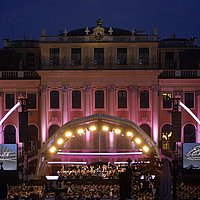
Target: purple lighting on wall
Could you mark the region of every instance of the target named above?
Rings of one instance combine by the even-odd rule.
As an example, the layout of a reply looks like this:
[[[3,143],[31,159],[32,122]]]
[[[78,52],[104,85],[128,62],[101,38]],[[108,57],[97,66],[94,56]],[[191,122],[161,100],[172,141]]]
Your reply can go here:
[[[127,152],[111,153],[101,153],[103,152],[99,153],[89,153],[91,152],[85,153],[78,153],[72,152],[74,153],[68,152],[59,152],[56,154],[61,155],[66,155],[81,156],[113,156],[128,155],[140,155],[143,153],[141,152]]]

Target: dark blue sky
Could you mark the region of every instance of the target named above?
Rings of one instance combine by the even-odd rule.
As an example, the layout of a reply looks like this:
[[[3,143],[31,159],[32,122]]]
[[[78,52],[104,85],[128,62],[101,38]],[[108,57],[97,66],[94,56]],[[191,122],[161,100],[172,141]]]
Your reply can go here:
[[[200,40],[200,26],[199,22],[200,16],[200,0],[0,0],[0,47],[2,47],[3,42],[3,38],[22,39],[24,34],[28,34],[31,39],[39,39],[41,33],[41,29],[45,27],[47,35],[56,35],[61,30],[67,29],[68,31],[74,29],[89,26],[95,26],[98,18],[103,19],[103,25],[119,28],[124,28],[130,30],[133,28],[142,30],[146,30],[147,33],[152,33],[153,28],[157,28],[161,38],[168,37],[175,33],[177,37],[187,37],[194,36],[198,37],[198,43]]]

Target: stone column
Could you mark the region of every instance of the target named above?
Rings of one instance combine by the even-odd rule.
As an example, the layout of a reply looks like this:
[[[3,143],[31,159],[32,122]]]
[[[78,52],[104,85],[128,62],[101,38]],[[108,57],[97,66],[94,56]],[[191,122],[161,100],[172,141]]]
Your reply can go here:
[[[130,95],[129,99],[130,107],[130,120],[133,122],[137,123],[138,122],[137,118],[138,120],[138,108],[137,104],[138,106],[137,90],[137,86],[133,85],[130,85],[129,88]]]
[[[48,135],[47,130],[47,107],[48,103],[47,94],[47,86],[43,85],[42,87],[41,85],[41,110],[40,108],[41,112],[41,143],[44,144],[42,143],[46,142],[47,136]]]
[[[200,118],[200,90],[198,91],[196,91],[197,99],[197,116],[199,120]],[[197,141],[195,142],[200,143],[200,126],[197,122],[196,140]]]
[[[84,88],[84,95],[85,93],[84,98],[84,115],[87,116],[91,115],[92,106],[91,95],[91,86],[89,85],[85,85]]]
[[[159,90],[159,86],[157,85],[153,85],[152,88],[152,101],[151,99],[152,105],[152,127],[153,139],[156,143],[157,144],[158,144],[159,136],[159,125],[158,121],[159,117],[159,105],[160,107],[159,100],[159,96],[158,94]]]
[[[62,86],[62,99],[63,97],[62,102],[62,124],[64,124],[69,121],[69,101],[70,103],[69,98],[69,86]]]
[[[0,121],[3,117],[3,106],[4,102],[3,101],[3,92],[0,92]],[[2,125],[0,125],[0,144],[3,144],[4,134]]]
[[[108,93],[109,91],[108,96],[108,114],[112,116],[114,116],[115,112],[115,86],[113,85],[109,85],[108,88]]]

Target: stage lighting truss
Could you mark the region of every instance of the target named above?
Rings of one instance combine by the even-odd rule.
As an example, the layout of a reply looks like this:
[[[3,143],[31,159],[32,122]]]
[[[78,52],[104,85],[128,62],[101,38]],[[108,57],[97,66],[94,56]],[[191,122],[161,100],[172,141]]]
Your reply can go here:
[[[97,124],[93,123],[85,125],[78,125],[75,127],[69,128],[69,129],[65,131],[57,137],[55,136],[51,143],[50,141],[47,151],[51,154],[49,155],[57,154],[63,147],[64,149],[64,144],[72,138],[75,137],[84,137],[84,136],[88,131],[92,133],[96,132],[100,132],[101,135],[105,132],[113,132],[117,137],[120,136],[124,136],[129,138],[138,148],[141,152],[145,153],[149,153],[151,149],[150,145],[146,142],[144,138],[143,138],[137,133],[134,130],[131,126],[127,128],[127,126],[125,127],[118,125],[110,123],[100,123],[98,122]]]

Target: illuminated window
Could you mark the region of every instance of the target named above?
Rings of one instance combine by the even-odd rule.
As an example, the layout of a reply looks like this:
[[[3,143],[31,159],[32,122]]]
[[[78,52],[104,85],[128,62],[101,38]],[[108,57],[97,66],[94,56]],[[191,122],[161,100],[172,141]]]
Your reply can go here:
[[[55,91],[51,91],[50,94],[50,108],[55,109],[59,108],[59,91],[53,90]]]
[[[96,90],[95,93],[95,108],[104,108],[104,91],[102,90]]]
[[[6,94],[5,99],[5,105],[6,109],[10,109],[14,106],[15,102],[15,94]]]
[[[94,65],[104,65],[104,48],[94,48]]]
[[[190,92],[187,93],[186,92],[184,98],[185,96],[185,105],[189,108],[194,108],[194,93]]]
[[[172,93],[163,93],[163,100],[162,98],[163,102],[163,108],[169,109],[172,108],[172,103],[171,99],[172,97]]]
[[[149,91],[147,90],[144,90],[140,91],[140,108],[149,108]]]
[[[127,91],[125,90],[119,90],[118,93],[118,108],[127,108]]]
[[[72,66],[76,66],[81,65],[81,48],[72,48],[71,51],[71,62]]]
[[[73,90],[75,91],[72,91],[72,108],[81,108],[81,91],[77,90]]]
[[[165,124],[162,128],[161,133],[162,149],[165,150],[171,150],[172,148],[172,125],[168,124]]]
[[[117,48],[117,64],[120,65],[126,65],[127,63],[127,48]]]

